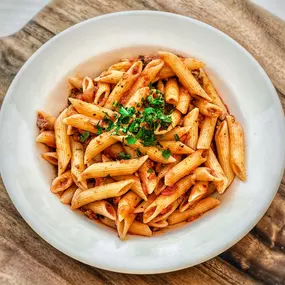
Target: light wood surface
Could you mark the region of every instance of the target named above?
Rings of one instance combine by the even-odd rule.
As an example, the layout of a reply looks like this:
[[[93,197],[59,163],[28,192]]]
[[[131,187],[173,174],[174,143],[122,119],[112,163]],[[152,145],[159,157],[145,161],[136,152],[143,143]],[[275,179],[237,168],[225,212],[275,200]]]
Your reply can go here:
[[[238,243],[218,257],[197,266],[177,272],[165,274],[140,276],[114,273],[90,267],[74,260],[56,250],[37,235],[25,222],[16,210],[9,198],[1,180],[0,185],[0,284],[39,284],[43,285],[68,284],[105,284],[109,285],[138,284],[161,284],[165,285],[188,284],[285,284],[285,180],[284,178],[277,195],[268,211],[252,231]],[[285,107],[285,23],[245,0],[156,0],[126,0],[120,1],[110,0],[56,0],[43,9],[35,18],[16,34],[0,41],[0,105],[7,90],[15,75],[28,58],[43,44],[55,35],[76,23],[102,14],[126,10],[161,10],[186,15],[197,19],[216,27],[230,36],[241,44],[253,55],[266,71],[278,92],[283,107]]]

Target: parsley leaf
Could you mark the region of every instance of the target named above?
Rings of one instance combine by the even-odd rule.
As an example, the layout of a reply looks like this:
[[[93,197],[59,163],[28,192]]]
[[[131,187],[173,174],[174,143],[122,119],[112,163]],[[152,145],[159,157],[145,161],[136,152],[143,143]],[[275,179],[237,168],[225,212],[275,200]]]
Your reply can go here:
[[[87,131],[81,134],[80,135],[80,142],[84,142],[89,138],[90,134],[91,133]]]
[[[128,144],[135,144],[137,142],[137,138],[133,137],[135,136],[129,135],[125,138]]]
[[[112,107],[116,107],[118,105],[118,101],[116,100],[115,100],[112,105],[114,106]]]
[[[162,156],[166,159],[168,159],[171,155],[171,153],[169,149],[165,150],[162,151]]]
[[[136,151],[137,156],[140,157],[142,154],[139,148],[137,148]]]
[[[124,153],[125,152],[120,152],[119,155],[119,159],[126,159],[124,160],[129,159],[131,158],[130,154]]]
[[[180,141],[180,138],[178,134],[176,134],[175,133],[174,138],[176,141]]]
[[[151,168],[147,170],[148,173],[152,173],[153,172],[153,168],[152,170]]]

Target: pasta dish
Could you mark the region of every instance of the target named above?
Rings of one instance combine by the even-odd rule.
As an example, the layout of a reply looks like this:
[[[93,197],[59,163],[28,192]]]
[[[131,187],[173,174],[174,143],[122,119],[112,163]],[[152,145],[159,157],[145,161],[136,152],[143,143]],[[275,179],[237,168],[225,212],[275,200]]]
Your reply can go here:
[[[56,117],[42,111],[38,111],[37,122],[40,132],[36,141],[47,146],[47,151],[41,154],[44,159],[56,167],[57,175],[51,184],[51,192],[57,194],[63,204],[70,205],[72,210],[79,209],[88,217],[117,230],[119,237],[124,240],[128,234],[149,236],[197,219],[202,215],[220,204],[219,198],[231,184],[236,175],[242,181],[246,181],[244,132],[241,125],[229,112],[204,69],[204,63],[193,58],[185,58],[168,52],[160,51],[157,55],[136,57],[131,59],[122,59],[105,70],[96,78],[75,76],[69,78],[70,92],[66,108]]]

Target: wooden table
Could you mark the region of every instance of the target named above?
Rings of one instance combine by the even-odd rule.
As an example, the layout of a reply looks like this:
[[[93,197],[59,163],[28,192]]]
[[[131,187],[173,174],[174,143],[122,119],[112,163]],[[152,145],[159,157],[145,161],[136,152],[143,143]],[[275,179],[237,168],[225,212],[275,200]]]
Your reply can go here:
[[[56,250],[37,235],[25,222],[16,210],[9,198],[1,181],[0,190],[0,284],[39,284],[43,285],[66,284],[106,284],[110,285],[121,284],[164,284],[212,284],[285,284],[285,179],[284,179],[271,206],[263,218],[250,233],[234,246],[219,256],[195,267],[172,273],[156,275],[139,276],[114,273],[90,267],[74,260]],[[283,106],[285,107],[285,23],[249,2],[240,0],[182,0],[178,1],[164,0],[125,0],[121,1],[109,0],[56,0],[46,7],[35,18],[16,34],[0,41],[0,96],[1,104],[9,86],[17,72],[29,57],[43,44],[55,35],[76,23],[102,14],[126,10],[161,10],[186,15],[197,19],[216,27],[233,38],[246,48],[260,63],[271,79],[278,93]]]

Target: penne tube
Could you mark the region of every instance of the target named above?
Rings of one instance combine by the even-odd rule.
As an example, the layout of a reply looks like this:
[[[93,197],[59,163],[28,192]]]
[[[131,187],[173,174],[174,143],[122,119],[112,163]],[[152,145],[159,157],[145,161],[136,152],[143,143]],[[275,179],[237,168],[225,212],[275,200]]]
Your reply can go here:
[[[192,188],[190,191],[190,194],[188,198],[188,204],[189,202],[191,206],[192,205],[196,202],[202,198],[207,194],[208,186],[208,182],[197,182]]]
[[[117,141],[116,142],[116,143],[112,145],[105,149],[104,153],[114,160],[121,159],[121,154],[125,154],[125,150],[121,143]]]
[[[101,223],[111,228],[116,229],[116,225],[115,221],[108,218],[104,216],[105,217],[100,217],[99,220]]]
[[[56,146],[55,136],[55,132],[53,131],[43,131],[37,136],[36,141],[36,142],[45,144],[46,145],[50,147],[55,148]]]
[[[138,149],[143,154],[147,154],[151,160],[162,163],[166,164],[175,162],[176,161],[174,157],[172,156],[171,156],[168,158],[164,158],[161,151],[157,148],[153,146],[148,147],[144,147],[139,141],[137,141],[133,144],[128,144],[128,146],[132,147],[132,148],[137,150]],[[124,138],[123,136],[112,136],[115,138],[119,141],[124,142],[122,143],[127,144],[127,142]]]
[[[245,158],[245,146],[244,135],[243,130],[240,124],[231,116],[227,115],[226,118],[228,126],[229,131],[230,143],[230,147],[231,165],[232,169],[236,175],[237,175],[240,180],[245,181],[246,179]]]
[[[189,70],[193,70],[198,69],[204,67],[204,63],[192,58],[184,58],[186,59],[181,59],[187,67]],[[164,64],[157,77],[159,80],[164,79],[175,76],[175,74],[174,72],[169,65],[165,64]]]
[[[168,219],[169,226],[170,225],[171,225],[179,223],[187,220],[192,217],[198,216],[214,208],[220,204],[220,201],[216,199],[211,197],[208,197],[198,202],[196,206],[187,210],[183,212],[181,212],[177,211],[170,215]]]
[[[194,150],[189,147],[181,142],[177,141],[161,141],[160,143],[163,149],[169,149],[172,154],[190,154],[194,152]]]
[[[122,176],[118,176],[112,177],[117,181],[121,181],[125,180],[130,179],[134,180],[134,182],[131,187],[131,190],[144,200],[147,201],[148,199],[146,195],[147,193],[144,192],[142,186],[141,182],[139,178],[140,177],[138,177],[134,175],[120,175]]]
[[[67,127],[64,123],[63,121],[67,116],[67,109],[65,109],[58,117],[56,120],[54,127],[55,128],[56,148],[58,159],[58,175],[60,175],[64,172],[68,165],[70,161],[71,157],[71,153],[69,136],[67,134]]]
[[[86,210],[91,210],[94,214],[98,214],[106,217],[110,219],[115,221],[117,219],[116,212],[113,206],[108,202],[104,200],[100,200],[102,201],[96,201],[83,206],[83,209]]]
[[[88,145],[85,152],[84,157],[84,163],[86,164],[90,163],[93,158],[107,148],[113,144],[114,144],[118,141],[116,139],[111,136],[111,131],[109,132],[103,133],[96,137],[91,140]]]
[[[74,182],[79,188],[83,189],[87,189],[87,185],[86,181],[79,181],[80,176],[83,171],[85,170],[84,159],[84,152],[83,145],[79,142],[75,141],[71,136],[70,140],[71,150],[72,155],[71,160],[71,172],[72,178]]]
[[[179,137],[179,139],[183,136],[188,133],[191,128],[192,127],[183,127],[177,126],[170,131],[162,135],[157,136],[157,139],[160,141],[168,141],[175,140],[175,137]]]
[[[124,220],[127,216],[133,213],[136,207],[139,203],[141,199],[137,194],[131,191],[130,191],[124,195],[120,200],[118,204],[118,210],[117,208],[118,217],[119,221],[120,221]]]
[[[109,198],[116,197],[120,196],[124,194],[130,189],[133,182],[133,180],[126,180],[124,181],[116,182],[98,186],[88,189],[79,193],[73,200],[71,206],[72,209],[76,209],[84,205],[88,204],[92,202]]]
[[[143,214],[143,221],[144,223],[148,223],[156,217],[162,212],[162,210],[166,208],[172,203],[185,193],[191,186],[195,181],[195,176],[193,175],[189,175],[180,180],[176,185],[172,187],[168,187],[168,190],[170,190],[170,194],[168,195],[163,195],[164,192],[161,193],[145,210]]]
[[[100,177],[126,175],[132,174],[137,171],[146,160],[147,160],[148,156],[147,155],[137,159],[124,160],[101,163],[95,163],[90,166],[81,174],[80,179],[81,181],[87,179]]]
[[[176,165],[165,175],[165,185],[170,186],[174,185],[175,183],[183,177],[189,174],[196,168],[207,160],[203,151],[204,150],[198,150],[191,154]]]
[[[78,114],[74,114],[76,115],[73,115],[64,119],[63,118],[63,123],[70,126],[77,128],[81,130],[88,131],[96,134],[98,131],[97,125],[99,124],[99,121],[91,118],[84,115]]]
[[[90,77],[87,76],[83,78],[82,84],[83,94],[85,101],[89,102],[89,103],[93,102],[94,98],[93,99],[94,95],[95,87],[93,81]]]
[[[200,133],[197,144],[197,149],[209,149],[211,145],[212,140],[214,135],[215,128],[217,121],[218,118],[216,117],[205,117],[204,121],[201,128]]]
[[[102,72],[99,77],[95,78],[94,81],[97,82],[113,84],[117,84],[122,78],[125,73],[126,72],[115,70],[107,70],[109,71]]]
[[[129,233],[142,236],[146,236],[148,237],[152,236],[152,232],[148,225],[142,223],[135,220],[134,220],[129,229]]]
[[[155,189],[154,190],[155,195],[157,195],[157,196],[161,194],[161,192],[162,192],[168,187],[160,180],[157,185]]]
[[[142,62],[140,61],[136,61],[131,67],[123,76],[112,91],[107,100],[104,106],[106,108],[113,109],[117,106],[113,106],[115,102],[119,102],[121,98],[125,93],[129,91],[135,81],[136,81],[140,74],[142,70]]]
[[[127,234],[129,229],[134,221],[136,217],[136,215],[134,214],[129,214],[124,220],[120,221],[117,219],[116,223],[118,235],[121,240],[125,240]]]
[[[160,59],[154,59],[146,65],[146,66],[143,70],[134,84],[128,93],[128,98],[129,98],[133,97],[136,92],[140,89],[146,87],[152,82],[153,82],[156,76],[164,64],[164,62]]]
[[[167,133],[173,129],[180,121],[182,117],[181,111],[175,110],[169,115],[171,118],[171,123],[168,127],[167,129],[162,129],[160,124],[158,127],[154,132],[155,135],[161,135]]]
[[[143,189],[146,189],[146,193],[151,194],[154,190],[158,182],[157,179],[155,172],[153,169],[153,164],[150,159],[147,159],[143,165],[139,168],[138,172],[140,179],[141,180]]]
[[[221,194],[225,191],[228,185],[228,180],[223,170],[214,153],[212,149],[213,148],[210,148],[208,153],[208,157],[206,163],[205,161],[205,166],[211,168],[215,173],[217,177],[221,179],[221,181],[215,181],[214,184],[216,187],[218,192]]]
[[[109,83],[99,82],[98,81],[97,87],[98,85],[98,89],[95,95],[94,102],[95,105],[102,106],[106,103],[108,97],[111,91],[111,87]]]
[[[142,105],[142,100],[144,100],[150,93],[150,91],[149,87],[144,87],[139,89],[129,98],[130,99],[126,102],[125,107],[128,108],[133,107],[137,111],[141,109]]]
[[[215,138],[216,148],[219,162],[228,180],[228,185],[226,186],[229,186],[233,180],[235,176],[235,175],[232,169],[231,163],[230,146],[230,142],[228,128],[227,122],[225,119],[218,127],[216,131]]]
[[[179,100],[179,88],[178,83],[176,79],[177,78],[171,78],[166,82],[165,89],[165,101],[170,104],[174,105],[178,105],[177,104]]]
[[[127,154],[129,154],[131,158],[135,158],[139,157],[139,156],[135,149],[132,148],[126,145],[123,146]]]
[[[163,95],[165,92],[165,86],[162,80],[158,80],[157,85],[157,90],[159,90]]]
[[[113,160],[102,154],[102,162],[104,163],[105,162],[109,162],[113,161]]]
[[[83,190],[79,188],[77,188],[73,195],[71,202],[71,206],[73,202],[76,201],[77,198],[80,193],[84,191]]]
[[[83,89],[82,88],[82,85],[83,79],[78,77],[69,77],[69,83],[74,87],[79,90]]]
[[[189,112],[184,118],[183,126],[186,127],[186,126],[190,127],[185,144],[195,150],[196,150],[198,139],[198,123],[199,109],[197,108],[195,108]]]
[[[146,200],[141,203],[135,208],[134,213],[143,213],[148,206],[155,200],[157,196],[156,197],[155,193],[153,193],[148,196],[147,200]]]
[[[220,115],[219,117],[222,121],[228,112],[227,108],[223,101],[218,94],[213,85],[211,81],[203,69],[201,67],[200,72],[200,76],[202,79],[202,87],[211,98],[212,99],[212,103],[220,107],[223,111]]]
[[[57,153],[55,152],[45,152],[47,153],[43,153],[41,154],[42,158],[43,158],[51,164],[56,165],[58,165],[58,160]]]
[[[176,109],[180,111],[181,113],[185,115],[187,112],[189,108],[190,100],[191,102],[191,97],[187,89],[182,86],[180,86],[179,89],[179,98],[178,102],[176,106]]]
[[[160,228],[164,228],[168,226],[168,222],[165,220],[160,220],[156,222],[152,221],[148,223],[148,226],[153,227]]]
[[[99,163],[102,162],[102,154],[100,153],[98,154],[93,158],[91,159],[89,163],[87,163],[87,167],[88,167],[95,163]]]
[[[176,165],[181,161],[182,157],[181,155],[175,155],[175,157],[176,161],[173,163],[165,165],[159,172],[157,176],[158,181],[164,177],[165,177],[166,174]]]
[[[182,85],[188,90],[190,94],[194,96],[203,98],[209,101],[212,101],[208,94],[207,94],[196,80],[183,61],[180,59],[175,55],[171,53],[165,52],[159,52],[160,57],[168,64],[177,76]]]
[[[55,178],[52,182],[51,186],[51,190],[53,193],[57,193],[65,190],[70,187],[73,183],[73,181],[71,175],[71,171],[69,170],[67,171]]]
[[[67,108],[68,112],[67,110],[67,116],[72,116],[70,115],[78,114],[75,108],[71,105]],[[76,130],[77,129],[71,126],[67,126],[67,135],[69,135],[69,136],[74,134]]]
[[[40,130],[50,130],[50,131],[54,130],[54,125],[56,118],[53,116],[43,111],[38,111],[37,114],[37,125]]]
[[[166,220],[178,207],[181,202],[182,202],[183,198],[182,197],[184,196],[182,196],[180,197],[172,203],[160,213],[157,217],[152,220],[152,222],[157,222],[162,220]]]
[[[84,102],[84,101],[72,98],[69,98],[69,100],[73,106],[77,111],[79,113],[88,117],[99,120],[104,118],[107,116],[111,118],[112,120],[117,115],[116,112],[113,111],[106,108],[102,107],[89,103]]]
[[[121,61],[115,64],[108,68],[108,71],[114,70],[126,72],[131,67],[132,63],[130,60],[126,59],[127,60]]]
[[[217,177],[215,173],[211,168],[205,167],[197,167],[193,172],[196,176],[196,180],[199,181],[221,181],[221,178]]]
[[[75,192],[77,188],[77,186],[73,184],[69,188],[64,191],[60,198],[60,200],[63,204],[68,205],[70,205]]]
[[[205,116],[214,117],[218,117],[222,115],[223,113],[223,109],[220,107],[203,99],[196,99],[193,101],[193,105],[198,108],[201,114]]]

